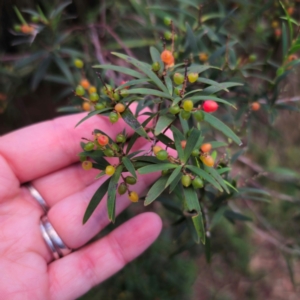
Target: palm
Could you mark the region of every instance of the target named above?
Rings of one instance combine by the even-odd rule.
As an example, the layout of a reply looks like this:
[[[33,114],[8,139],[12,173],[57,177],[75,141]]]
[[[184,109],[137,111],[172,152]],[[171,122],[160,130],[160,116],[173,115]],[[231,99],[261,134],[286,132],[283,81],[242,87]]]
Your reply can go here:
[[[134,218],[121,226],[104,238],[87,246],[83,247],[90,239],[108,224],[105,202],[101,203],[89,221],[83,227],[82,218],[90,198],[100,183],[94,181],[95,173],[91,171],[85,173],[77,162],[78,144],[80,137],[84,136],[98,125],[88,122],[78,130],[74,131],[73,126],[83,116],[71,116],[23,129],[0,138],[0,263],[1,273],[0,290],[2,299],[74,299],[83,294],[91,288],[113,274],[138,255],[157,237],[161,227],[160,219],[156,215],[149,213]],[[39,227],[40,218],[44,213],[40,207],[25,188],[19,185],[30,180],[34,186],[39,190],[50,208],[48,215],[49,220],[66,245],[73,249],[80,249],[52,263],[52,254],[43,239]],[[124,124],[111,128],[110,124],[103,122],[100,127],[113,136],[123,129]],[[125,195],[119,198],[117,202],[117,213],[123,210],[129,203]],[[141,192],[151,180],[145,177],[138,180],[137,191]],[[23,140],[21,149],[15,146]],[[41,136],[46,137],[41,145]]]

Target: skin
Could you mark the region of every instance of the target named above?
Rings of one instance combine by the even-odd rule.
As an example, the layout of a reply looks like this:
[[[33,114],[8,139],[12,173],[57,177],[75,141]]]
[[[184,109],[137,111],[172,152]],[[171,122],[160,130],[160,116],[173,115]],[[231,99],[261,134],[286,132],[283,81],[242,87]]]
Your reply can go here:
[[[86,115],[79,114],[60,118],[21,129],[1,137],[0,142],[0,265],[1,272],[0,289],[2,299],[75,299],[117,272],[146,249],[159,235],[162,225],[160,218],[155,213],[144,213],[131,219],[103,238],[92,243],[86,244],[109,223],[106,208],[106,199],[103,200],[86,224],[82,226],[82,219],[86,208],[93,194],[105,177],[98,180],[93,179],[99,171],[92,170],[83,171],[78,155],[81,150],[79,144],[81,137],[92,138],[91,131],[96,128],[100,128],[113,138],[125,127],[128,133],[133,134],[121,119],[115,124],[111,124],[106,118],[100,117],[91,118],[74,129],[75,124]],[[41,194],[49,206],[48,219],[67,246],[77,251],[53,262],[51,253],[41,235],[39,224],[40,217],[44,214],[38,203],[21,184],[29,181]],[[160,175],[140,176],[134,188],[139,195]],[[117,198],[116,213],[118,214],[130,204],[127,193]],[[136,143],[134,150],[150,147],[142,139]],[[113,159],[108,159],[113,163]]]

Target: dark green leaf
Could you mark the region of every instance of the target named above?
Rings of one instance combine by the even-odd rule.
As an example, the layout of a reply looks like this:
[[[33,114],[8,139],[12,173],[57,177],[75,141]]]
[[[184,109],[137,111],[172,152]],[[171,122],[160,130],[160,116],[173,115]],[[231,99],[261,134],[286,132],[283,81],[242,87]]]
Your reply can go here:
[[[193,173],[201,177],[205,180],[212,184],[215,187],[220,191],[222,192],[223,190],[219,183],[209,174],[205,171],[195,166],[189,165],[187,165],[186,168],[190,169]]]
[[[157,90],[145,88],[137,88],[135,89],[131,89],[126,92],[129,94],[137,94],[148,95],[152,95],[157,96],[163,98],[172,99],[172,96],[168,93],[162,92]]]
[[[122,164],[121,166],[120,164],[116,169],[115,173],[113,174],[109,183],[108,190],[107,206],[109,219],[113,224],[115,221],[115,208],[116,196],[118,184],[123,168]]]
[[[74,80],[72,74],[64,60],[59,57],[60,56],[55,55],[53,58],[55,62],[58,67],[62,72],[67,79],[70,84],[75,85]]]
[[[192,220],[197,233],[199,238],[204,245],[206,241],[206,239],[205,230],[203,218],[201,209],[199,213],[199,214],[195,216],[192,217]]]
[[[173,169],[177,167],[177,165],[176,164],[166,163],[163,163],[159,164],[154,164],[143,167],[137,170],[141,174],[146,174],[155,172],[165,170]]]
[[[186,163],[190,157],[190,156],[192,152],[196,147],[196,146],[201,144],[201,140],[203,140],[203,138],[200,131],[194,128],[191,133],[187,140],[186,146],[184,150],[184,157],[183,162]]]
[[[151,203],[165,190],[165,186],[168,179],[168,176],[163,176],[156,181],[149,190],[146,197],[144,204],[145,206],[150,204]]]
[[[189,187],[184,187],[183,190],[185,203],[187,208],[190,213],[194,213],[199,214],[200,210],[200,206],[197,193],[195,189],[191,186]]]
[[[150,49],[150,53],[153,63],[158,62],[160,65],[160,70],[163,70],[164,68],[164,64],[161,59],[160,53],[155,47],[151,46]]]
[[[51,12],[50,17],[51,19],[56,17],[57,15],[63,11],[63,9],[72,3],[72,1],[66,1],[57,6],[57,8]]]
[[[157,134],[156,138],[163,143],[168,147],[174,149],[175,149],[174,142],[174,141],[169,138],[169,137],[162,133],[158,135]]]
[[[176,127],[172,126],[171,129],[172,133],[173,131],[174,144],[175,142],[175,147],[177,151],[179,159],[182,160],[184,159],[184,153],[183,149],[181,145],[181,140],[184,140],[184,138],[182,134]]]
[[[172,96],[173,94],[173,85],[172,81],[168,75],[167,74],[164,78],[164,80],[165,82],[170,95]]]
[[[94,68],[98,68],[107,70],[111,70],[115,71],[131,76],[135,78],[138,78],[143,79],[144,77],[144,75],[138,72],[131,69],[125,67],[121,67],[112,65],[96,65],[92,67]]]
[[[90,201],[88,206],[85,212],[83,220],[83,224],[85,224],[88,220],[97,207],[100,202],[106,193],[108,189],[108,188],[111,178],[108,178],[98,189],[95,193]]]
[[[177,166],[172,173],[168,179],[168,182],[167,180],[165,187],[167,188],[175,179],[176,181],[176,179],[181,172],[182,166]]]
[[[252,221],[252,218],[249,217],[239,213],[235,212],[231,210],[227,210],[224,212],[224,216],[229,219],[235,221],[235,220],[244,221]]]
[[[137,133],[141,136],[147,138],[148,140],[148,136],[146,132],[143,127],[134,116],[130,110],[130,109],[127,108],[121,115],[126,124],[127,124]]]
[[[175,178],[170,185],[169,193],[172,193],[177,187],[178,189],[178,185],[182,177],[182,175],[180,172]]]
[[[215,128],[220,131],[228,137],[230,138],[240,146],[242,145],[242,142],[236,134],[226,125],[218,119],[212,115],[204,112],[205,118],[204,120],[209,123],[209,124]]]
[[[95,115],[100,114],[103,112],[109,111],[113,109],[110,108],[105,108],[101,110],[96,110],[89,113],[88,114],[88,115],[79,121],[75,126],[76,127],[89,118]]]
[[[173,123],[173,122],[176,118],[175,116],[170,114],[165,114],[167,115],[161,115],[158,120],[155,127],[155,134],[156,136],[160,134],[166,128],[171,124]]]
[[[202,94],[209,95],[214,94],[224,89],[225,88],[229,89],[228,88],[237,86],[241,86],[244,84],[232,82],[222,82],[222,88],[220,87],[214,86],[210,86],[206,88],[202,91]]]
[[[138,178],[137,177],[134,166],[133,165],[131,161],[128,157],[124,156],[122,159],[122,161],[124,165],[127,169],[132,175],[134,178]]]
[[[39,84],[43,79],[46,73],[52,59],[49,55],[47,58],[40,62],[40,63],[32,78],[31,85],[31,89],[34,90],[36,89]]]
[[[116,91],[121,90],[123,89],[131,86],[140,84],[145,83],[149,81],[151,81],[147,78],[143,78],[141,79],[137,79],[125,82],[125,83],[119,86],[114,90]]]
[[[221,185],[228,194],[230,193],[223,179],[220,175],[214,168],[210,167],[204,166],[205,171],[206,171]]]
[[[197,42],[196,38],[192,29],[188,23],[186,23],[186,41],[192,51],[192,53],[197,54],[199,53],[199,48],[198,50]]]

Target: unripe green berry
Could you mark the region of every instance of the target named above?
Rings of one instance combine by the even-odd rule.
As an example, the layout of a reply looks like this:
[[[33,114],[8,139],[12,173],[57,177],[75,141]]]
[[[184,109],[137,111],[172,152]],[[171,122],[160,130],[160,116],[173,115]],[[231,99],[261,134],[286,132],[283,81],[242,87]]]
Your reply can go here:
[[[257,58],[256,54],[251,54],[248,59],[249,59],[249,62],[254,62],[258,59]]]
[[[180,111],[180,107],[177,105],[173,105],[169,108],[169,112],[174,115],[179,113]]]
[[[126,137],[122,134],[121,133],[117,135],[116,138],[116,142],[119,143],[124,143],[126,141]]]
[[[103,152],[106,157],[113,157],[114,155],[114,151],[111,149],[105,149]]]
[[[192,181],[190,176],[188,175],[183,175],[181,179],[181,182],[184,187],[189,187],[191,185]]]
[[[99,95],[96,93],[92,93],[90,96],[90,100],[93,102],[97,102],[99,99]]]
[[[109,94],[113,89],[110,85],[106,84],[106,85],[102,87],[101,91],[106,95],[110,95]]]
[[[120,94],[116,92],[113,94],[113,96],[114,100],[119,101],[120,99]]]
[[[127,190],[127,187],[125,183],[123,182],[119,185],[118,189],[118,193],[121,195],[125,194]]]
[[[165,39],[167,40],[171,40],[172,36],[172,33],[169,31],[165,31],[164,34]]]
[[[184,81],[184,75],[179,73],[175,73],[173,76],[173,80],[175,83],[175,84],[179,85],[183,83]]]
[[[176,87],[174,89],[174,93],[179,96],[180,94],[180,88]]]
[[[171,25],[171,18],[169,17],[164,17],[164,24],[167,26]]]
[[[161,176],[165,176],[169,174],[169,170],[162,170],[161,174],[163,175]]]
[[[192,111],[194,106],[194,105],[192,100],[186,100],[182,103],[184,104],[182,105],[184,110],[188,112]]]
[[[152,69],[154,72],[158,72],[160,70],[160,66],[159,62],[154,62],[152,65]]]
[[[111,123],[116,123],[118,121],[119,117],[117,113],[113,112],[111,112],[109,116],[109,119]]]
[[[187,120],[190,118],[191,114],[191,112],[183,110],[181,110],[180,114],[182,118],[182,119]]]
[[[92,151],[94,148],[94,143],[92,142],[87,142],[89,143],[85,144],[84,149],[86,151]]]
[[[97,110],[101,110],[105,108],[105,104],[101,102],[96,104],[95,105],[95,109]]]
[[[198,149],[194,149],[191,154],[193,155],[191,156],[198,157],[200,155],[200,151]]]
[[[188,75],[188,79],[190,83],[193,83],[197,81],[198,77],[198,73],[189,73]]]
[[[159,151],[156,155],[157,159],[162,160],[166,160],[168,157],[168,152],[164,150]]]
[[[111,146],[112,150],[117,151],[117,153],[120,149],[118,145],[116,144],[112,144]]]
[[[133,177],[132,176],[128,176],[125,178],[125,182],[128,184],[132,185],[136,184],[137,180]]]
[[[203,180],[199,177],[195,177],[193,181],[192,179],[192,184],[195,189],[200,188],[202,188],[204,185]]]
[[[79,156],[80,162],[86,161],[87,160],[87,156],[83,154],[80,154]]]
[[[75,59],[74,61],[74,65],[78,68],[80,69],[83,68],[84,64],[82,60],[80,59]]]
[[[199,122],[202,122],[203,121],[205,116],[203,112],[204,111],[198,110],[194,112],[193,115],[195,119]]]
[[[81,96],[83,96],[85,93],[85,89],[80,85],[79,84],[76,88],[76,95]]]
[[[21,26],[19,25],[14,25],[14,31],[19,32],[21,31]]]

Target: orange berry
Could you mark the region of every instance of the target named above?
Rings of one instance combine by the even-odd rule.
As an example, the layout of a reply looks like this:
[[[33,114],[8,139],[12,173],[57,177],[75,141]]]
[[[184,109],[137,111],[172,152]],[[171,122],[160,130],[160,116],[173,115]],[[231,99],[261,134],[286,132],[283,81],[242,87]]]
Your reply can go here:
[[[82,109],[85,111],[90,111],[91,110],[91,106],[88,102],[84,102],[82,105]]]
[[[287,10],[287,11],[290,16],[293,15],[294,11],[294,7],[289,7]]]
[[[298,59],[297,55],[293,54],[288,56],[288,61],[290,62],[295,60]]]
[[[125,105],[121,103],[117,103],[114,108],[118,113],[121,113],[125,111]]]
[[[97,92],[97,90],[95,86],[90,86],[88,90],[89,94],[92,94]]]
[[[161,54],[161,58],[164,63],[168,65],[173,64],[174,62],[174,57],[171,51],[167,50],[164,50]]]
[[[83,88],[87,90],[90,86],[90,84],[88,80],[86,79],[82,79],[80,83],[80,84]]]
[[[274,32],[276,37],[280,37],[282,33],[282,32],[280,28],[276,28]]]
[[[184,140],[179,143],[181,143],[181,147],[184,149],[186,146],[187,141],[185,140]]]
[[[163,150],[160,146],[154,145],[156,146],[153,146],[152,150],[155,155],[162,150]]]
[[[252,112],[253,111],[258,111],[259,110],[261,105],[259,105],[261,104],[257,102],[253,102],[251,105]]]
[[[21,26],[21,29],[20,29],[22,33],[27,34],[31,34],[33,32],[34,28],[28,25],[25,25],[25,24]]]
[[[199,60],[202,62],[206,62],[208,59],[208,54],[203,52],[199,53]]]
[[[129,81],[122,80],[121,82],[121,86],[122,85],[128,82]],[[124,89],[129,89],[129,86],[125,86]]]
[[[91,169],[93,165],[91,161],[83,161],[82,164],[82,168],[85,170],[90,170]]]
[[[105,135],[100,134],[100,135],[97,136],[97,140],[99,144],[99,145],[104,146],[108,144],[109,142],[109,138]]]
[[[138,202],[139,198],[138,194],[136,192],[132,191],[133,192],[129,192],[128,196],[131,201],[134,202]]]
[[[205,153],[208,152],[212,149],[212,145],[210,143],[206,143],[201,146],[201,151]]]
[[[213,167],[214,165],[214,159],[209,155],[201,155],[200,158],[204,165],[205,165],[209,167]]]

